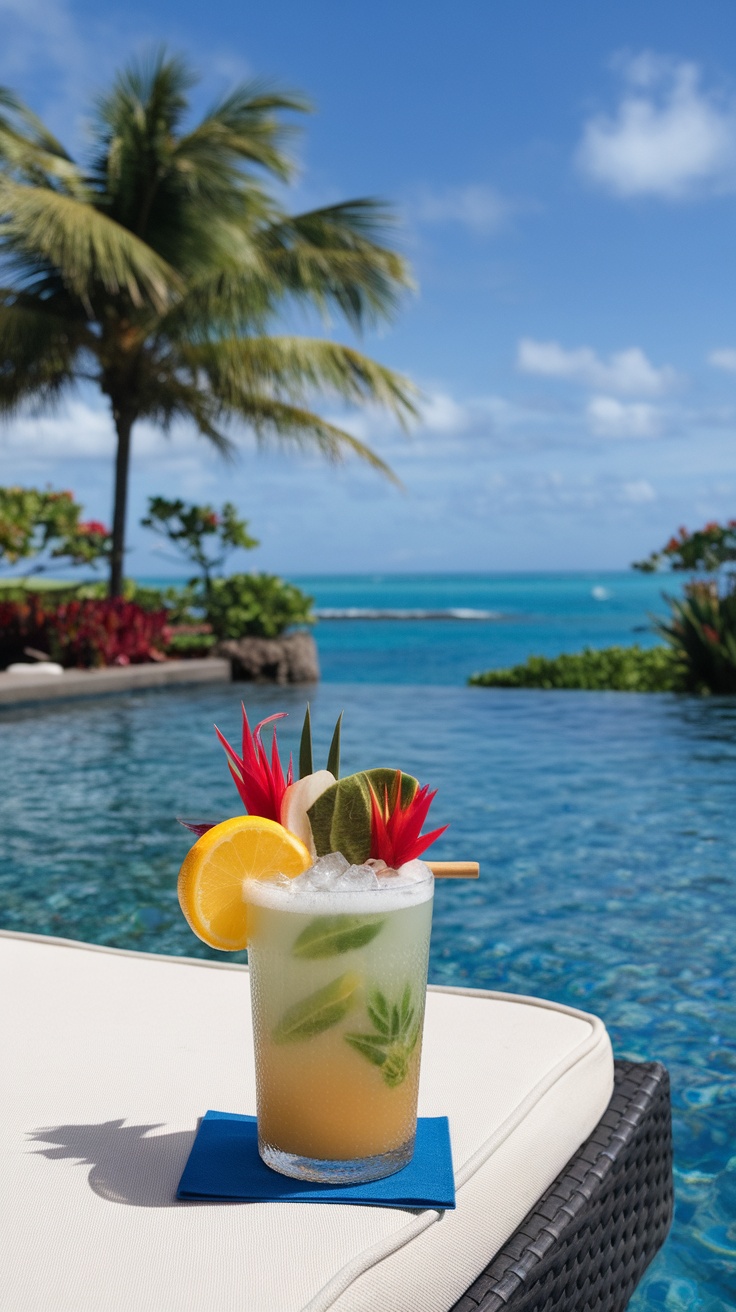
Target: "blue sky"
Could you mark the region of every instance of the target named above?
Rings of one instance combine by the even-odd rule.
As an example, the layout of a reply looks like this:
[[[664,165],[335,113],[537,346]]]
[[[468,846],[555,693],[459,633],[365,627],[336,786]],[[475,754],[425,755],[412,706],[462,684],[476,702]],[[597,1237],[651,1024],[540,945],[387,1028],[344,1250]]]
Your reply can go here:
[[[244,430],[240,460],[230,469],[184,428],[167,440],[142,425],[134,439],[128,572],[148,575],[170,570],[138,523],[148,494],[164,493],[213,502],[235,499],[263,544],[241,563],[286,572],[622,568],[661,544],[676,526],[736,515],[736,299],[733,286],[736,172],[736,12],[731,0],[649,0],[602,6],[579,0],[455,0],[455,4],[273,0],[269,6],[164,0],[102,5],[86,0],[0,0],[0,82],[15,88],[75,150],[84,150],[84,107],[121,61],[162,41],[189,56],[203,74],[197,109],[241,77],[264,76],[307,93],[317,106],[298,147],[302,170],[291,200],[294,209],[358,195],[382,196],[395,204],[419,287],[392,326],[366,338],[364,349],[411,376],[424,389],[424,416],[408,440],[379,414],[355,414],[345,423],[389,460],[407,487],[402,494],[353,462],[335,470],[305,456],[257,453]],[[0,430],[1,481],[73,487],[91,516],[110,519],[113,442],[108,415],[93,394],[79,394],[55,417],[19,417]],[[333,335],[351,340],[338,322]]]

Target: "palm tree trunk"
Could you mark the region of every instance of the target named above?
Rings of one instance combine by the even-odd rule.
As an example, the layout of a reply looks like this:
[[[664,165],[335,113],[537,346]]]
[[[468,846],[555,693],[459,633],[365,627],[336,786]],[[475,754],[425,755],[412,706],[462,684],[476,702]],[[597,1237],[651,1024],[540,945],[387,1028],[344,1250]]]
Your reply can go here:
[[[114,502],[109,590],[109,597],[114,598],[123,594],[126,513],[133,416],[113,405],[113,414],[117,436],[117,447],[115,471]]]

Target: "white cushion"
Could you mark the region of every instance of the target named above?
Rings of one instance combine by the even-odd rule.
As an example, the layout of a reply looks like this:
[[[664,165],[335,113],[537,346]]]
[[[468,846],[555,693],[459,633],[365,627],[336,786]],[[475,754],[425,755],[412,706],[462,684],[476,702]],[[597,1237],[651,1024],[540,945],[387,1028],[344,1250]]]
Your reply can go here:
[[[173,1196],[201,1115],[209,1108],[253,1113],[255,1106],[247,969],[239,966],[115,951],[29,935],[0,934],[3,1082],[1,1118],[4,1256],[0,1265],[0,1306],[11,1312],[317,1312],[445,1312],[498,1250],[598,1121],[610,1098],[613,1074],[611,1047],[603,1024],[592,1016],[536,999],[458,989],[429,989],[419,1114],[449,1116],[458,1191],[456,1211],[446,1213],[336,1205],[177,1203]]]

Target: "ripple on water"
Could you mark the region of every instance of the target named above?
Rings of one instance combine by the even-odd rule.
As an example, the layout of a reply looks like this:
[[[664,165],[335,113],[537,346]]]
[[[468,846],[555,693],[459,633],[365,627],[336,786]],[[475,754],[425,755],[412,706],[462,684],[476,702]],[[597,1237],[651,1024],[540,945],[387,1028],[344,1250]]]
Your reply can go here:
[[[732,821],[736,780],[736,700],[324,684],[312,698],[318,761],[323,758],[337,711],[347,706],[343,770],[396,762],[438,788],[434,823],[452,822],[435,855],[478,858],[483,871],[481,883],[438,885],[431,965],[433,981],[540,994],[603,1016],[619,1056],[663,1059],[672,1073],[678,1209],[671,1239],[640,1286],[630,1308],[689,1312],[723,1312],[736,1306],[736,1157],[736,951],[736,829]],[[224,816],[235,811],[235,796],[210,726],[215,719],[228,735],[238,733],[238,698],[231,688],[184,689],[2,714],[4,774],[0,810],[8,845],[0,872],[0,914],[3,927],[144,950],[220,958],[191,935],[177,908],[176,872],[190,841],[174,815]],[[247,702],[256,716],[287,708],[295,712],[279,735],[287,749],[296,749],[304,696],[294,690],[252,689]]]

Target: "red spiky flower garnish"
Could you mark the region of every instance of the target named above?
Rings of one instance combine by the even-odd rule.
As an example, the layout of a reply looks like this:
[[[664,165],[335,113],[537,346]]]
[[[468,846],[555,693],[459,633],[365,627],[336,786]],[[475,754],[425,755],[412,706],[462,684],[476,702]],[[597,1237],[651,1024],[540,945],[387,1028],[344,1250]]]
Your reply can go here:
[[[285,776],[280,760],[275,729],[273,735],[270,762],[261,738],[261,729],[268,723],[284,717],[284,712],[266,718],[251,732],[245,708],[243,704],[242,757],[239,757],[215,725],[215,731],[227,754],[229,767],[239,794],[248,813],[280,822],[281,803],[285,790],[293,782],[293,770],[291,756]]]
[[[437,791],[430,792],[428,785],[418,789],[408,801],[402,802],[401,794],[402,772],[397,770],[390,797],[388,788],[384,785],[384,799],[380,802],[371,784],[371,857],[382,859],[393,869],[417,858],[448,828],[447,824],[423,836],[420,832]]]

